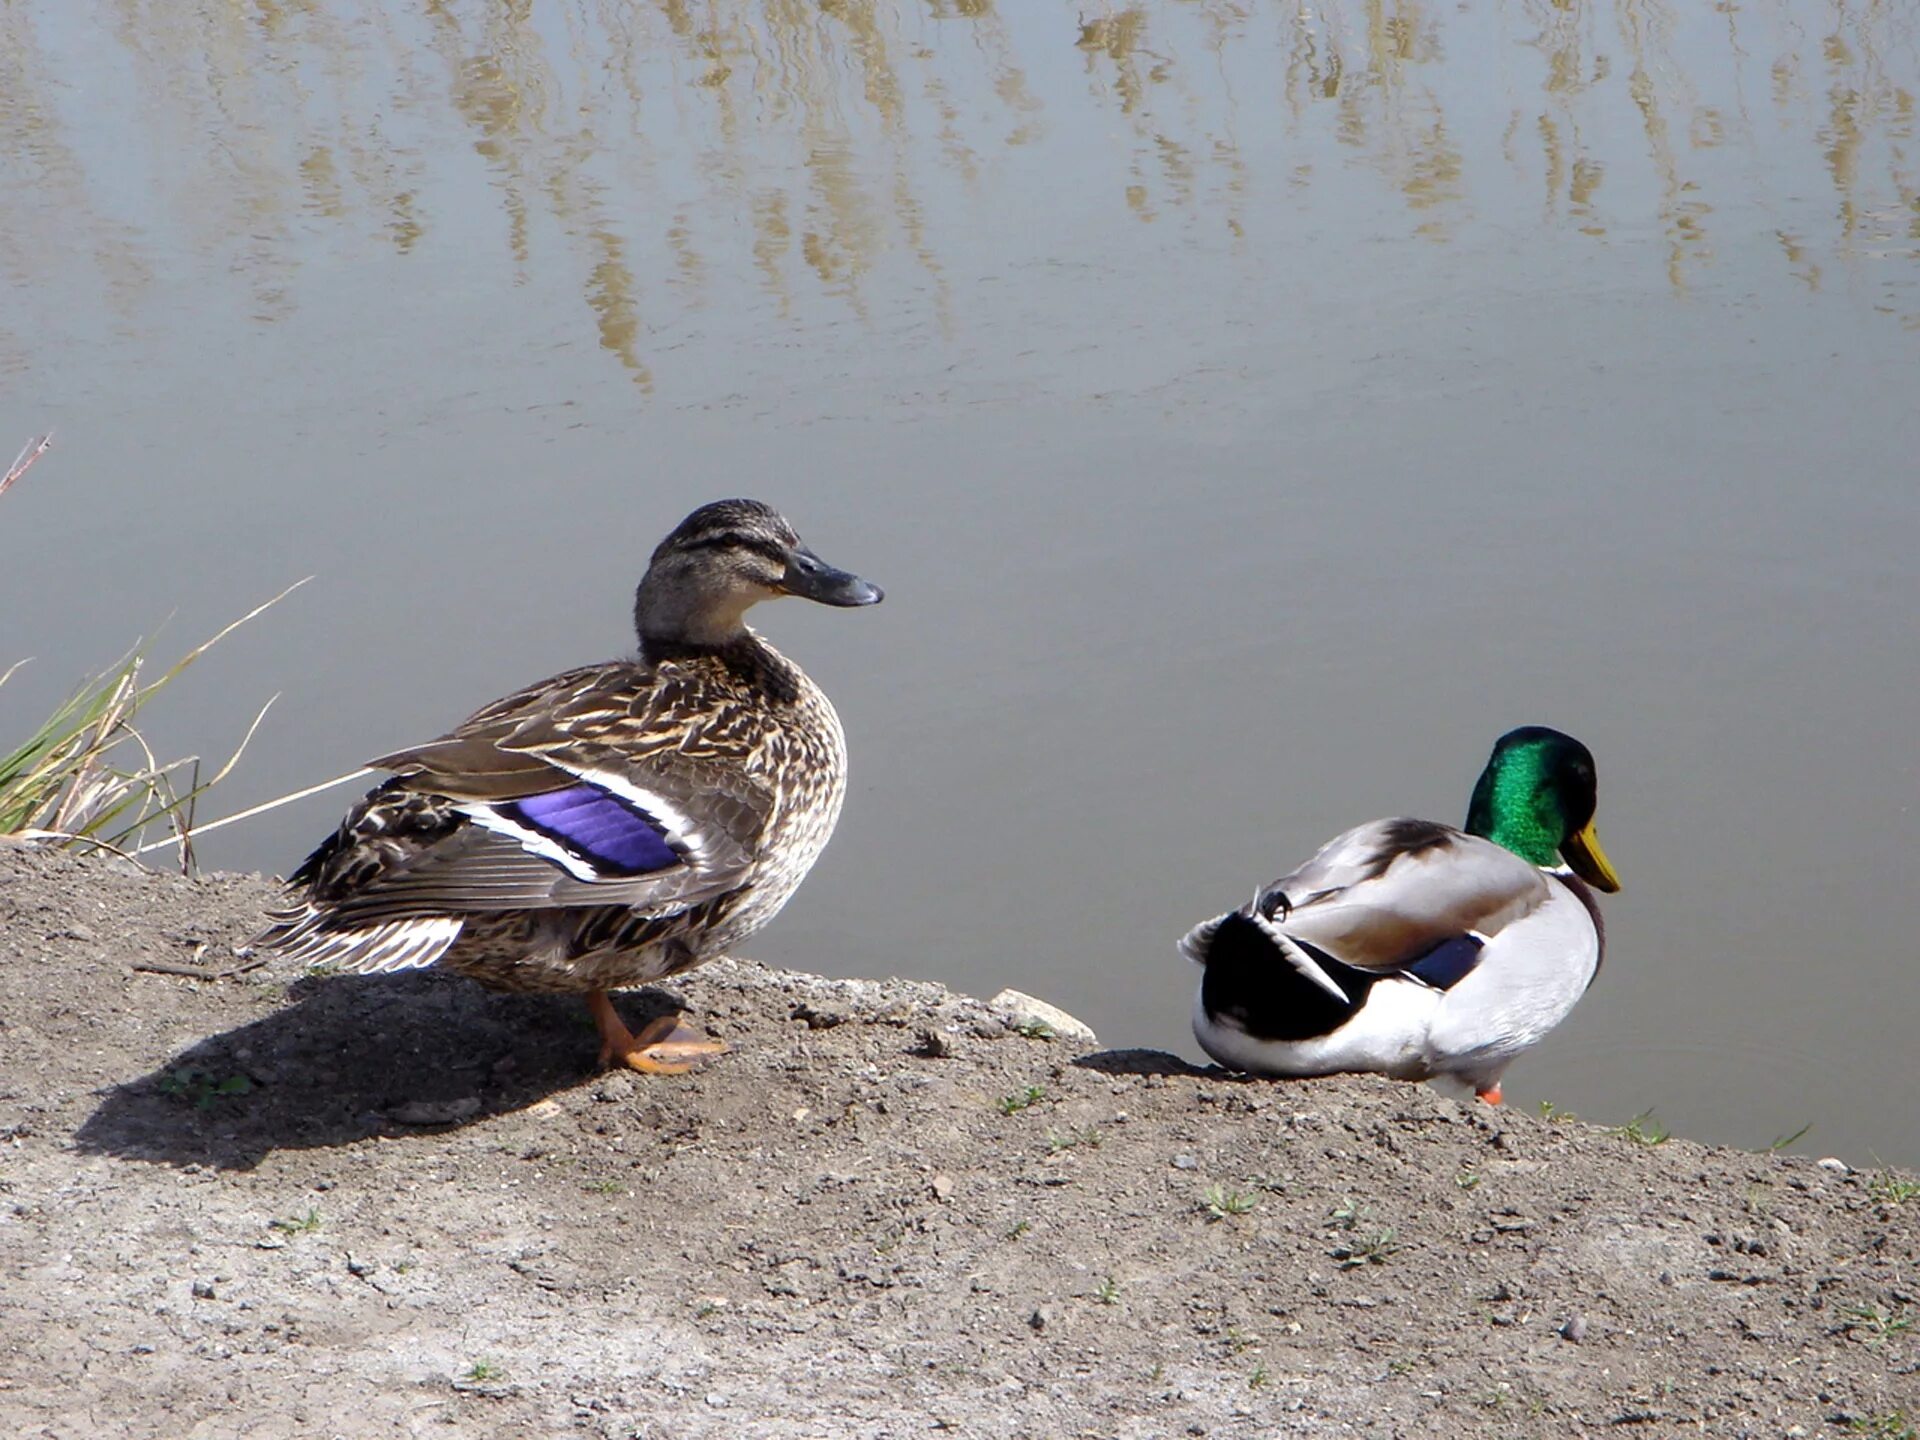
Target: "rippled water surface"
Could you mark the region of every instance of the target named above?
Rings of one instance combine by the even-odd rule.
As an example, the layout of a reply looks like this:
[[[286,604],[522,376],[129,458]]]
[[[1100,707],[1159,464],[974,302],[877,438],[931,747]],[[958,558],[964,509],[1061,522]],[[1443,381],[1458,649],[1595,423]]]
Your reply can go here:
[[[283,694],[210,814],[266,799],[433,733],[517,682],[625,648],[630,589],[658,535],[702,499],[747,492],[784,507],[820,552],[888,588],[877,611],[766,610],[762,626],[835,696],[851,736],[854,784],[838,838],[756,955],[776,964],[1037,990],[1090,1020],[1106,1041],[1193,1049],[1175,937],[1360,819],[1401,811],[1456,821],[1493,736],[1522,721],[1571,729],[1599,755],[1602,833],[1623,877],[1604,974],[1572,1020],[1510,1076],[1509,1095],[1616,1121],[1652,1106],[1677,1132],[1757,1147],[1812,1121],[1800,1149],[1920,1163],[1910,1039],[1920,1016],[1914,924],[1920,508],[1920,18],[1909,4],[1785,3],[996,3],[991,0],[504,0],[0,0],[0,447],[54,426],[58,445],[0,505],[0,661],[37,656],[0,694],[3,734],[22,734],[72,683],[170,616],[157,653],[176,652],[302,574],[316,581],[221,646],[153,716],[162,747],[224,756],[266,695]],[[340,789],[207,838],[208,863],[288,869],[351,798]]]

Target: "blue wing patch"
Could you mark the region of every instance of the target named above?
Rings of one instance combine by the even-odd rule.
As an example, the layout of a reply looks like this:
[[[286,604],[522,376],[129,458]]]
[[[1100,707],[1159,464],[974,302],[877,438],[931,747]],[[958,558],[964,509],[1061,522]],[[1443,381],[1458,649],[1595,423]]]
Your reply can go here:
[[[667,838],[667,827],[639,807],[592,784],[582,784],[493,807],[504,818],[554,840],[604,874],[638,875],[666,869],[684,862]]]
[[[1442,942],[1403,968],[1404,972],[1437,989],[1445,991],[1457,984],[1479,964],[1484,947],[1483,942],[1473,934],[1462,934]]]

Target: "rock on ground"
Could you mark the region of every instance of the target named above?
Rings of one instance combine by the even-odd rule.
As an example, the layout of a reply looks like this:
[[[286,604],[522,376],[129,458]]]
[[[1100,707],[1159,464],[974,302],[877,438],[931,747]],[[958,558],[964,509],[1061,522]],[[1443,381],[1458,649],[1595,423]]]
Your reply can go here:
[[[1292,1084],[1236,1080],[1154,1052],[1082,1050],[937,985],[821,979],[727,961],[695,973],[675,992],[734,1052],[683,1080],[594,1073],[595,1035],[576,1001],[492,996],[452,977],[314,978],[241,967],[233,955],[271,892],[259,877],[175,878],[0,845],[0,1435],[27,1437],[733,1437],[1604,1436],[1910,1435],[1920,1413],[1915,1187],[1905,1177],[1625,1134],[1447,1100],[1425,1089],[1365,1078]],[[622,997],[634,1020],[670,1002],[650,990]]]

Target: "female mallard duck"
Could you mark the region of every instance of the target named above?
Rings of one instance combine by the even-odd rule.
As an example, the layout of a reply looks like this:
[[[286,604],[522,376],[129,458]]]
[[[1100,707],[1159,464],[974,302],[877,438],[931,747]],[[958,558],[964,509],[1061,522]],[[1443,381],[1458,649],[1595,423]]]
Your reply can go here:
[[[367,795],[289,880],[302,891],[256,943],[296,961],[370,973],[439,964],[499,990],[585,993],[603,1039],[601,1059],[650,1073],[676,1073],[723,1047],[665,1015],[634,1036],[621,1022],[606,992],[681,972],[745,939],[777,914],[827,843],[844,800],[845,740],[833,706],[808,677],[743,623],[757,601],[789,594],[840,607],[880,602],[878,587],[822,562],[773,509],[737,498],[698,508],[658,546],[636,595],[637,658],[569,670],[487,705],[443,738],[371,762],[396,774]]]
[[[1180,944],[1181,954],[1205,968],[1193,1012],[1196,1039],[1220,1063],[1244,1071],[1295,1076],[1371,1070],[1407,1080],[1447,1076],[1466,1082],[1481,1099],[1498,1104],[1503,1071],[1567,1015],[1598,971],[1604,944],[1603,920],[1589,886],[1613,893],[1620,885],[1592,830],[1597,788],[1593,758],[1582,743],[1547,727],[1523,727],[1501,737],[1473,792],[1465,830],[1402,817],[1363,824],[1328,843],[1305,865],[1263,889],[1249,906],[1193,928]]]

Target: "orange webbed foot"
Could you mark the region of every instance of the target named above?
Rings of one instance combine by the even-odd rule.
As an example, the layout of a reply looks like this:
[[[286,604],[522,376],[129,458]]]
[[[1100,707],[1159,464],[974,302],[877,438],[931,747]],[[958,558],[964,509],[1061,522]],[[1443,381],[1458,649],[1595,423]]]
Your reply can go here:
[[[588,1003],[603,1041],[598,1060],[601,1067],[620,1065],[643,1074],[682,1075],[729,1049],[725,1043],[702,1034],[687,1024],[679,1012],[656,1017],[636,1037],[622,1022],[605,992],[593,991],[588,997]]]
[[[1478,1099],[1492,1106],[1499,1106],[1502,1102],[1502,1087],[1498,1081],[1485,1088],[1476,1088],[1475,1094]]]

